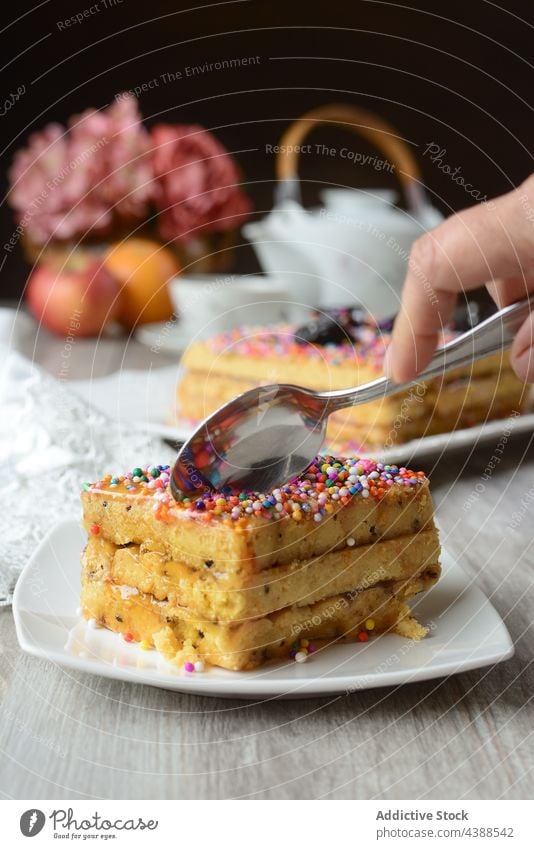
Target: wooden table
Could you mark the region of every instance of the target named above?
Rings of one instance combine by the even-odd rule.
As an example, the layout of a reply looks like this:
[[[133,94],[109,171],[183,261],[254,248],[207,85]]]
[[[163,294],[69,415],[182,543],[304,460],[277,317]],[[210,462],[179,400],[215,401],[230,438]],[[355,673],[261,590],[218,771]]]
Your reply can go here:
[[[487,480],[484,472],[496,446],[483,446],[471,455],[447,456],[430,471],[443,542],[488,595],[505,620],[516,645],[516,657],[495,667],[403,687],[362,691],[346,696],[299,701],[239,702],[188,696],[74,673],[22,654],[17,644],[11,611],[0,611],[1,685],[0,735],[2,749],[0,791],[5,798],[54,799],[107,798],[339,798],[531,798],[533,754],[532,661],[534,646],[532,575],[533,567],[534,455],[530,439],[516,436],[507,443],[500,463]],[[123,361],[123,344],[109,341],[102,345],[94,362],[90,342],[78,345],[71,377],[108,372],[121,366],[142,367],[147,357],[142,347],[130,341]],[[57,343],[46,337],[37,345],[37,358],[52,371],[57,360]],[[520,516],[513,531],[508,527],[515,512]]]

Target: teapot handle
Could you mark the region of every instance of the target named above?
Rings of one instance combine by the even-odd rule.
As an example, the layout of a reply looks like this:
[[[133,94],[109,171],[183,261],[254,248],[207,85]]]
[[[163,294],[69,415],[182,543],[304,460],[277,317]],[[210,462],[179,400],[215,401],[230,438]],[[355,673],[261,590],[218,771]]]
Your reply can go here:
[[[388,122],[369,111],[347,104],[331,104],[318,107],[306,113],[290,125],[280,140],[276,164],[277,189],[276,196],[277,203],[288,199],[300,202],[300,186],[298,172],[299,149],[307,135],[318,126],[324,124],[342,127],[362,136],[372,143],[394,165],[398,178],[404,189],[410,209],[417,213],[426,204],[419,167],[408,145]]]

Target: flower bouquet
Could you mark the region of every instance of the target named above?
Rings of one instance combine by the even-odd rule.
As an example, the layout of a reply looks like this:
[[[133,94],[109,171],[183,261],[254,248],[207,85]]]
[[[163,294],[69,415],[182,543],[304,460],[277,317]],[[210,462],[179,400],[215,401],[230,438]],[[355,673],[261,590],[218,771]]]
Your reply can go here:
[[[216,271],[225,269],[236,228],[249,216],[250,202],[240,186],[241,174],[233,157],[213,135],[198,125],[159,124],[149,129],[143,125],[135,97],[122,93],[105,110],[90,109],[70,119],[66,128],[56,123],[31,136],[27,147],[17,152],[9,173],[9,201],[16,214],[17,226],[10,241],[11,250],[20,241],[34,268],[27,284],[28,303],[34,315],[56,331],[59,302],[65,303],[65,288],[55,285],[67,275],[71,280],[79,275],[78,301],[84,292],[86,320],[79,332],[96,333],[108,320],[117,319],[130,328],[141,322],[165,320],[172,312],[166,284],[184,266],[193,264],[195,271]],[[106,321],[94,320],[103,302],[107,303]],[[55,319],[52,327],[47,315],[53,308]],[[61,289],[61,297],[54,298],[54,288]]]

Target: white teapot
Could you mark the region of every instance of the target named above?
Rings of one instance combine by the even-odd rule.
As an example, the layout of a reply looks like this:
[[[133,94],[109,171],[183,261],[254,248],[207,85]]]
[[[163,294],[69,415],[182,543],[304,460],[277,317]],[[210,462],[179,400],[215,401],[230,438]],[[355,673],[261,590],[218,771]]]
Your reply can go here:
[[[397,313],[411,245],[416,238],[442,220],[441,214],[426,201],[417,166],[409,149],[389,126],[375,116],[349,106],[327,106],[312,111],[292,125],[281,140],[277,168],[278,181],[276,205],[264,219],[244,225],[243,233],[253,244],[263,270],[286,279],[290,298],[302,306],[327,308],[357,304],[380,320]],[[404,210],[395,205],[398,196],[393,191],[366,189],[327,188],[321,194],[322,208],[307,210],[301,205],[296,167],[303,138],[317,124],[327,122],[355,130],[374,142],[387,157],[386,161],[396,173],[405,190],[408,208]]]

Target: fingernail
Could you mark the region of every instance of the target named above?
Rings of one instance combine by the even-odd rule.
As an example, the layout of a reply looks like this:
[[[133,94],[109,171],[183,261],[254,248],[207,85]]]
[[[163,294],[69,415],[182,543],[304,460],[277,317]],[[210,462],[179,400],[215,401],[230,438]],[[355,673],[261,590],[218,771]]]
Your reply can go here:
[[[529,347],[517,356],[513,357],[512,363],[514,370],[520,379],[528,383],[534,382],[534,350]]]

